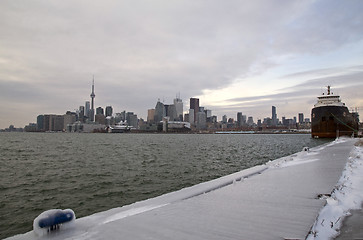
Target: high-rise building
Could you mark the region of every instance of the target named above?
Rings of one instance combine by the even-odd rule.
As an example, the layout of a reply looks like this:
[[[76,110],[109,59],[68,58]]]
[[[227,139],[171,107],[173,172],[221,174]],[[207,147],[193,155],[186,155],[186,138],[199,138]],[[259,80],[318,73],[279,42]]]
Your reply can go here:
[[[154,122],[155,110],[156,109],[148,109],[148,111],[147,122],[150,123]]]
[[[253,117],[251,115],[249,118],[248,116],[247,124],[250,126],[254,125]]]
[[[64,119],[63,115],[62,115],[46,114],[48,115],[44,115],[44,131],[63,131],[64,127]]]
[[[206,109],[204,111],[206,115],[206,118],[211,118],[212,116],[212,110]]]
[[[106,112],[105,110],[106,114],[106,117],[111,116],[112,116],[113,112],[113,110],[112,106],[106,106]]]
[[[37,131],[44,131],[44,115],[38,115],[37,118]]]
[[[222,121],[223,123],[227,123],[228,119],[227,121],[227,115],[223,115],[222,117]]]
[[[90,116],[90,103],[91,102],[87,101],[86,100],[85,105],[83,108],[83,111],[84,117],[85,115],[88,119]],[[80,109],[81,111],[81,108]]]
[[[106,118],[104,114],[103,113],[101,114],[96,114],[95,117],[95,122],[99,124],[105,125],[106,123]],[[108,126],[109,125],[113,125],[109,120]]]
[[[154,121],[157,123],[161,121],[162,121],[162,119],[166,116],[166,112],[164,104],[160,102],[160,101],[159,99],[156,105],[155,110]]]
[[[183,120],[183,103],[181,98],[180,100],[180,96],[176,96],[178,97],[174,99],[174,105],[176,109],[176,112],[177,118],[180,122],[181,121]]]
[[[126,120],[129,126],[131,126],[135,128],[138,128],[138,120],[137,115],[132,112],[127,112],[126,116]]]
[[[80,106],[78,112],[77,110],[78,118],[77,118],[80,122],[84,123],[85,115],[85,106]]]
[[[304,123],[304,114],[303,113],[299,113],[299,122],[300,124]]]
[[[98,107],[96,110],[96,115],[104,115],[104,109],[102,107]]]
[[[64,116],[63,114],[63,124],[64,124],[63,128],[64,130],[68,130],[69,129],[69,125],[71,125],[76,122],[77,118],[77,117],[76,113],[68,111],[67,112]]]
[[[170,119],[170,121],[174,121],[179,120],[176,109],[176,106],[173,104],[169,105],[165,105],[166,111],[167,112],[166,117],[167,115]]]
[[[50,116],[52,115],[47,114],[45,115],[44,116],[44,126],[43,130],[46,131],[51,131],[50,122]]]
[[[121,121],[124,121],[125,123],[126,119],[126,111],[124,111],[120,113],[121,119]]]
[[[197,114],[199,111],[199,99],[197,98],[190,98],[190,109],[193,109],[194,111],[194,121],[198,120],[197,119]],[[191,119],[190,115],[189,118]]]
[[[242,126],[242,112],[238,112],[237,115],[237,126],[240,127]]]
[[[277,125],[277,120],[276,107],[274,106],[272,106],[272,125],[275,126]]]
[[[187,114],[184,114],[184,118],[183,121],[188,122],[190,123],[189,118],[189,113],[185,113]]]
[[[94,100],[95,96],[94,89],[94,76],[93,78],[92,87],[92,91],[90,95],[91,99],[91,106],[89,119],[93,122],[94,120],[95,111],[94,108]]]
[[[196,123],[197,129],[205,129],[206,127],[206,115],[204,111],[202,112],[198,112],[197,115],[197,119]]]
[[[195,120],[194,115],[195,117],[195,113],[194,109],[189,109],[189,123],[191,124],[195,124]]]

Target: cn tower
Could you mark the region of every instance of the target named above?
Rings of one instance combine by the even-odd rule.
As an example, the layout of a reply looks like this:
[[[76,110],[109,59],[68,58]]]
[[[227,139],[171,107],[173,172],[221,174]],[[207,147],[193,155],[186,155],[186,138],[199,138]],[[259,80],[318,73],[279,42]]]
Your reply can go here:
[[[94,77],[93,75],[92,90],[92,91],[90,95],[91,99],[91,106],[90,121],[92,121],[93,123],[94,119],[94,112],[95,114],[94,107],[94,100],[95,96],[94,89]]]

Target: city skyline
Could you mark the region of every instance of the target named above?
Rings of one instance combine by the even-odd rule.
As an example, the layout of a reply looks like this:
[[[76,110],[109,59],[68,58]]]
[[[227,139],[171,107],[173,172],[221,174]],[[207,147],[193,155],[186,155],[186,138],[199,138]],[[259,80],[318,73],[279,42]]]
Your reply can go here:
[[[90,101],[90,84],[94,74],[96,89],[95,107],[112,105],[115,111],[134,111],[140,118],[147,119],[147,110],[154,107],[158,97],[171,104],[176,92],[180,92],[184,105],[184,113],[189,107],[189,98],[199,98],[202,106],[213,111],[220,119],[224,114],[235,119],[238,111],[256,119],[271,117],[271,106],[276,106],[278,117],[285,116],[289,118],[301,112],[308,118],[317,97],[325,90],[325,86],[331,85],[334,93],[339,94],[348,107],[363,109],[363,39],[363,1],[285,1],[281,0],[244,2],[232,0],[228,2],[212,1],[205,2],[185,1],[169,2],[161,1],[95,1],[85,5],[83,1],[63,2],[22,2],[5,0],[0,2],[0,25],[3,34],[0,40],[0,94],[1,108],[0,129],[7,128],[11,124],[21,128],[31,122],[41,113],[62,113]]]
[[[78,122],[79,124],[88,123],[95,124],[96,128],[100,126],[99,124],[107,126],[114,125],[118,123],[126,122],[130,124],[127,120],[129,116],[133,116],[133,125],[137,130],[139,126],[138,120],[141,120],[142,124],[148,123],[153,124],[163,121],[163,117],[168,117],[170,121],[181,121],[188,122],[198,129],[207,129],[206,123],[226,123],[233,124],[232,128],[237,127],[253,127],[265,125],[265,127],[291,126],[298,123],[301,124],[310,123],[310,118],[304,117],[304,113],[299,112],[295,115],[288,117],[283,115],[280,120],[277,116],[276,106],[272,106],[271,116],[256,119],[252,116],[237,112],[234,117],[225,115],[220,116],[212,115],[212,109],[207,109],[199,104],[199,98],[189,98],[189,108],[184,112],[183,101],[178,93],[171,104],[163,102],[158,99],[155,108],[147,110],[147,119],[139,119],[135,113],[124,110],[116,112],[111,105],[104,107],[99,106],[94,111],[95,85],[94,77],[93,75],[92,86],[92,91],[90,95],[92,104],[86,100],[84,105],[79,106],[74,112],[68,110],[63,114],[55,113],[40,113],[37,117],[36,122],[31,122],[23,128],[27,131],[69,131],[68,126]],[[9,128],[0,129],[7,131],[10,129],[21,131],[22,127],[17,127],[10,123]],[[211,128],[215,130],[219,127],[215,126]],[[108,117],[113,117],[108,120],[105,119]]]

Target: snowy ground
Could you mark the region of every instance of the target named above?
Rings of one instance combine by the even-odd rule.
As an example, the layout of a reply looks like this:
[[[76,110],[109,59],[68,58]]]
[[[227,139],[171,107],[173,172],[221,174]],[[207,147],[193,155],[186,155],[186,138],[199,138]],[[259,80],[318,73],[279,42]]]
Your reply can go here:
[[[311,233],[308,237],[309,240],[316,239],[330,239],[336,237],[339,233],[343,221],[345,217],[350,215],[350,210],[362,209],[363,193],[363,140],[361,140],[356,143],[354,148],[350,154],[348,161],[340,179],[331,196],[326,196],[327,203],[324,208],[320,211],[319,215],[312,229]],[[335,141],[341,141],[340,139]]]
[[[314,224],[309,239],[327,239],[336,235],[341,224],[343,217],[349,214],[349,210],[361,207],[363,196],[363,183],[362,146],[352,146],[357,140],[347,139],[339,139],[331,143],[311,149],[305,149],[298,153],[258,166],[217,179],[157,197],[122,207],[113,209],[76,220],[73,227],[40,237],[32,231],[22,235],[14,236],[14,239],[155,239],[250,239],[305,239]]]

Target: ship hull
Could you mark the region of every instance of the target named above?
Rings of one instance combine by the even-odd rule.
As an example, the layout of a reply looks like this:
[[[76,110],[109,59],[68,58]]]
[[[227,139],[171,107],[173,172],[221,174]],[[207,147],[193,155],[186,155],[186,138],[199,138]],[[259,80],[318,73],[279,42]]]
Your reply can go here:
[[[356,134],[358,129],[358,122],[356,118],[349,111],[346,106],[323,106],[321,107],[317,107],[312,109],[311,120],[312,118],[312,129],[311,133],[313,138],[335,138],[341,136],[351,136]]]

